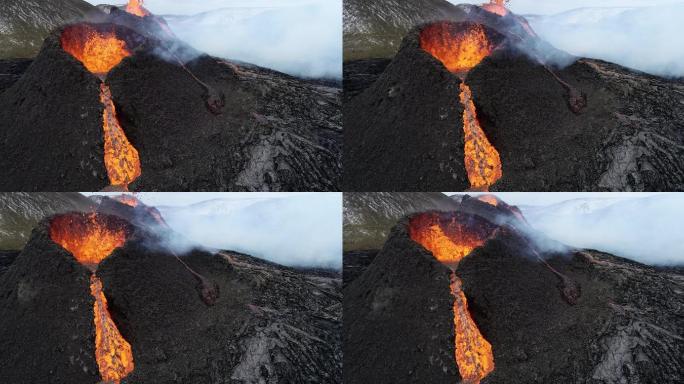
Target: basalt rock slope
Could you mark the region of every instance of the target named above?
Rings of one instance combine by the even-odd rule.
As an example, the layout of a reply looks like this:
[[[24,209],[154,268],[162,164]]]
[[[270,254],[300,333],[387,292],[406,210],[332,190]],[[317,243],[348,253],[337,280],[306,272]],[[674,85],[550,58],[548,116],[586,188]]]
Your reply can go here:
[[[135,367],[120,383],[285,383],[341,383],[341,282],[339,276],[291,269],[232,252],[209,253],[195,250],[182,257],[182,263],[163,247],[155,246],[157,238],[144,228],[129,223],[132,229],[124,245],[116,249],[96,267],[96,275],[101,280],[111,316],[122,336],[131,346]],[[89,290],[91,272],[50,238],[50,219],[46,219],[34,231],[30,241],[8,270],[0,278],[0,343],[3,347],[0,363],[0,381],[10,383],[98,383],[101,379],[95,357],[95,330],[93,324],[93,299]],[[203,277],[218,294],[214,302],[206,302],[196,276],[188,268]],[[118,209],[120,220],[137,208]]]
[[[162,38],[163,24],[156,24],[152,16],[141,19],[115,9],[98,23],[104,23],[126,42],[131,53],[108,73],[104,83],[110,88],[119,123],[131,144],[139,152],[141,175],[128,187],[134,190],[200,191],[205,190],[276,191],[293,190],[339,190],[341,174],[341,134],[340,89],[245,64],[237,64],[200,54],[166,35]],[[61,47],[61,28],[47,38],[39,55],[18,81],[0,94],[0,166],[8,171],[0,184],[0,190],[57,191],[100,190],[110,185],[104,160],[103,105],[100,100],[100,80]],[[179,61],[179,56],[183,56],[184,68]]]
[[[681,383],[684,366],[681,310],[684,304],[684,276],[680,271],[654,268],[596,251],[555,248],[553,252],[538,252],[527,236],[509,227],[494,231],[487,241],[463,258],[454,272],[461,281],[469,312],[483,337],[491,344],[495,369],[481,380],[481,384],[502,383]],[[365,272],[344,289],[345,332],[344,337],[345,358],[344,375],[345,383],[454,383],[462,379],[454,355],[454,297],[450,295],[449,269],[410,237],[408,217],[397,224],[385,245]],[[360,357],[354,350],[369,351]]]
[[[500,191],[625,191],[684,190],[684,167],[682,150],[684,142],[684,85],[681,81],[656,77],[597,60],[572,58],[549,47],[532,54],[523,53],[519,46],[505,43],[469,71],[464,81],[470,88],[480,124],[490,143],[499,152],[503,176],[489,188]],[[368,61],[355,63],[345,70],[352,80],[345,105],[345,190],[466,190],[469,186],[464,167],[463,107],[459,101],[461,79],[447,70],[443,64],[421,48],[419,39],[421,26],[407,34],[399,52],[380,76],[376,75],[383,63]],[[586,100],[586,106],[577,111],[570,108],[568,85]],[[563,68],[541,64],[541,52],[549,52],[561,62],[572,64]],[[510,38],[518,32],[511,33],[506,22],[495,23],[488,19],[482,23]],[[544,43],[534,37],[531,46],[542,47]]]

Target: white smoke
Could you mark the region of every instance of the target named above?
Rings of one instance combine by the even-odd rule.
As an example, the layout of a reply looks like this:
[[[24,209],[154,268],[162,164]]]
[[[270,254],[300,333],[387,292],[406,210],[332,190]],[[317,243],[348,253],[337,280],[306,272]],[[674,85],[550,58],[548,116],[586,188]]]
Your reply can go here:
[[[288,266],[301,267],[319,267],[340,269],[342,262],[342,193],[317,193],[302,196],[265,199],[223,200],[214,200],[184,207],[174,207],[164,206],[158,207],[166,221],[172,229],[186,238],[169,238],[165,245],[179,254],[185,253],[191,245],[187,240],[204,246],[221,250],[232,250]]]
[[[172,31],[182,40],[200,51],[222,58],[255,64],[297,76],[311,78],[327,78],[342,79],[342,0],[310,0],[284,6],[277,1],[260,2],[258,6],[239,6],[216,9],[192,16],[164,16]],[[231,1],[224,1],[228,6]]]
[[[664,194],[643,198],[628,198],[626,193],[625,198],[611,199],[598,199],[592,198],[578,199],[548,206],[521,206],[523,213],[530,224],[550,238],[575,247],[596,249],[650,265],[684,265],[684,241],[682,241],[682,219],[684,215],[684,194]]]
[[[631,8],[584,8],[549,16],[528,17],[530,24],[540,37],[558,48],[576,56],[600,59],[656,75],[668,77],[684,77],[684,46],[678,42],[684,33],[684,3],[667,5]]]

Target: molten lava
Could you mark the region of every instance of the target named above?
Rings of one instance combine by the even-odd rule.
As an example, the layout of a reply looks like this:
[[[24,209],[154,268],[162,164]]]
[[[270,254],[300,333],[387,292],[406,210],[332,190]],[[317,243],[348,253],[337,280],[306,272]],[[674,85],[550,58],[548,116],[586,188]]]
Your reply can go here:
[[[129,0],[129,1],[125,9],[125,11],[131,14],[141,17],[149,16],[150,14],[143,6],[143,0]]]
[[[110,88],[103,82],[101,88],[100,100],[104,106],[103,119],[105,164],[110,182],[113,186],[119,186],[127,190],[129,184],[141,175],[141,169],[139,156],[137,150],[131,145],[118,121],[114,104],[112,100]]]
[[[122,195],[115,196],[114,199],[121,203],[128,205],[132,207],[136,207],[139,205],[140,201],[133,195],[126,194],[122,194]]]
[[[113,29],[106,31],[101,31],[90,25],[86,24],[79,24],[70,26],[65,28],[61,35],[61,44],[63,49],[81,62],[90,72],[101,76],[105,75],[125,58],[131,55],[127,47],[126,42],[118,38]]]
[[[50,224],[50,236],[52,240],[71,253],[80,262],[94,271],[99,263],[111,254],[114,249],[121,246],[125,243],[127,232],[124,222],[112,217],[100,215],[96,213],[88,214],[68,214],[55,217]],[[101,376],[104,381],[117,383],[134,369],[132,350],[130,344],[123,338],[110,315],[101,282],[93,272],[90,285],[91,293],[95,300],[93,310],[96,335],[95,342],[95,355]]]
[[[96,333],[96,358],[101,377],[105,382],[113,381],[117,383],[135,369],[134,368],[133,356],[130,344],[124,339],[110,316],[107,305],[107,300],[102,290],[102,282],[93,274],[91,277],[91,293],[95,299],[94,308],[94,317]]]
[[[420,35],[420,44],[423,49],[442,62],[449,71],[458,75],[464,80],[466,73],[478,64],[494,50],[495,46],[488,38],[482,25],[476,24],[462,24],[457,31],[452,24],[443,22],[433,24],[423,29]],[[469,181],[473,190],[486,190],[502,177],[502,168],[499,154],[490,143],[480,126],[470,88],[463,81],[460,85],[460,100],[464,108],[463,118],[464,140],[464,161]]]
[[[505,4],[509,0],[491,0],[490,3],[484,4],[483,3],[482,8],[492,13],[496,14],[500,16],[505,16],[508,14],[508,10],[506,9]]]
[[[499,200],[493,195],[482,195],[477,198],[478,200],[489,204],[493,206],[498,206],[499,202]]]
[[[126,238],[126,230],[124,226],[113,221],[111,222],[96,213],[88,214],[73,214],[57,216],[50,223],[50,236],[52,240],[68,251],[81,263],[93,269],[98,263],[111,254],[114,249],[123,245]]]
[[[431,24],[423,29],[420,34],[420,40],[421,48],[442,62],[449,71],[455,73],[465,73],[477,65],[492,52],[495,47],[488,39],[483,27],[478,24],[469,24],[464,28],[455,31],[452,25],[446,22]]]
[[[502,177],[502,167],[500,157],[498,152],[489,142],[479,123],[475,106],[472,100],[472,93],[469,87],[464,83],[460,83],[460,90],[461,88],[460,100],[464,107],[463,122],[465,147],[464,145],[465,161],[465,166],[471,186],[474,190],[488,190],[488,188]]]
[[[442,215],[429,213],[412,217],[409,224],[409,234],[412,240],[420,244],[432,253],[435,258],[452,269],[450,277],[450,290],[454,300],[453,306],[455,341],[455,359],[464,383],[476,384],[494,369],[494,361],[491,344],[483,337],[468,310],[467,300],[461,289],[461,282],[454,271],[459,261],[475,248],[482,245],[493,232],[495,227],[484,223],[478,223],[468,216],[454,214],[448,219]]]
[[[494,370],[494,362],[491,344],[484,338],[470,315],[468,308],[467,300],[461,288],[461,282],[452,271],[450,289],[454,299],[453,310],[454,316],[455,338],[455,353],[458,364],[459,371],[464,383],[472,384],[476,384]]]

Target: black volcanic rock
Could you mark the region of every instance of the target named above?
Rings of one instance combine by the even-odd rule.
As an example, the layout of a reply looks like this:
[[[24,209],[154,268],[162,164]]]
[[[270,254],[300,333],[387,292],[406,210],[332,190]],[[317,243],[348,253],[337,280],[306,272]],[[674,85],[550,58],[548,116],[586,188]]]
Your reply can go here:
[[[344,382],[351,384],[374,383],[452,383],[461,380],[454,358],[453,300],[449,288],[451,271],[421,246],[409,238],[407,229],[409,220],[404,219],[393,230],[383,248],[365,272],[344,289]]]
[[[341,314],[341,280],[338,275],[294,270],[232,252],[211,253],[195,250],[183,255],[180,262],[148,228],[133,225],[125,243],[97,266],[96,274],[101,279],[111,315],[123,337],[131,344],[135,368],[121,383],[210,383],[225,382],[304,383],[342,383]],[[34,230],[31,240],[8,271],[0,276],[0,341],[4,347],[0,359],[0,381],[15,383],[98,383],[100,379],[94,356],[93,300],[89,288],[90,272],[50,239],[48,218]],[[193,273],[197,273],[218,289],[217,299],[209,306],[200,296],[200,281]],[[122,205],[118,211],[119,218],[131,215],[137,208]],[[114,201],[107,198],[104,210],[115,211]]]
[[[364,92],[344,105],[344,187],[346,191],[387,191],[466,190],[469,185],[464,165],[462,116],[463,108],[458,98],[460,81],[456,76],[447,71],[439,61],[420,48],[419,29],[414,29],[404,40],[400,51],[373,85]]]
[[[497,190],[524,191],[581,191],[585,190],[638,191],[671,191],[684,189],[684,130],[684,83],[656,77],[597,60],[581,59],[565,69],[557,70],[557,75],[586,94],[588,105],[579,115],[567,109],[566,91],[549,72],[526,57],[500,53],[486,59],[469,74],[467,81],[471,87],[483,129],[500,154],[503,168],[503,178],[493,187]]]
[[[572,58],[533,36],[525,40],[516,38],[525,28],[524,21],[512,15],[505,18],[487,18],[479,16],[475,20],[507,36],[508,41],[469,72],[465,81],[471,88],[481,126],[502,159],[503,177],[490,189],[501,191],[635,191],[684,189],[684,166],[682,154],[684,111],[682,107],[684,83],[648,75],[596,60]],[[345,106],[345,190],[466,190],[469,186],[463,168],[462,109],[458,97],[460,80],[446,70],[442,64],[419,47],[419,26],[406,36],[399,52],[378,78],[382,63],[367,61],[349,63],[346,75],[353,79]],[[584,97],[587,103],[585,108],[570,108],[570,96]],[[541,65],[542,61],[550,63],[575,63],[562,69]]]
[[[93,321],[93,298],[90,293],[90,271],[74,259],[72,255],[51,240],[49,234],[49,220],[43,220],[34,231],[29,242],[8,270],[0,276],[0,343],[3,347],[0,357],[0,383],[58,383],[62,384],[77,383],[95,383],[99,381],[98,367],[95,360],[95,329]]]
[[[200,54],[167,35],[160,36],[163,30],[153,17],[137,18],[120,11],[112,11],[110,15],[97,18],[101,22],[114,23],[117,33],[131,37],[135,43],[128,46],[134,52],[107,75],[106,83],[111,89],[119,120],[130,142],[139,152],[143,174],[130,186],[133,190],[235,190],[248,191],[339,190],[341,174],[341,134],[340,89],[307,81],[249,65],[239,65]],[[48,37],[41,52],[19,81],[0,95],[0,150],[4,153],[0,165],[7,168],[9,174],[0,185],[0,190],[101,190],[109,184],[103,161],[102,106],[99,99],[100,80],[89,72],[75,59],[61,49],[58,30]],[[191,74],[178,62],[180,57]]]
[[[595,251],[576,251],[556,246],[543,253],[538,246],[546,243],[532,231],[522,231],[526,224],[521,223],[496,230],[491,238],[461,261],[455,273],[461,280],[469,311],[482,334],[492,345],[495,369],[480,383],[618,383],[623,382],[680,383],[684,369],[681,310],[684,303],[684,277],[675,270],[658,269]],[[345,288],[345,365],[345,383],[404,383],[414,382],[453,383],[459,380],[453,353],[453,316],[447,268],[437,261],[432,254],[410,238],[408,231],[409,219],[404,219],[395,228],[382,250],[364,273]],[[576,300],[570,304],[563,290],[569,281],[576,290]],[[361,357],[351,352],[358,348],[369,352]],[[443,360],[441,354],[447,347],[451,349]]]

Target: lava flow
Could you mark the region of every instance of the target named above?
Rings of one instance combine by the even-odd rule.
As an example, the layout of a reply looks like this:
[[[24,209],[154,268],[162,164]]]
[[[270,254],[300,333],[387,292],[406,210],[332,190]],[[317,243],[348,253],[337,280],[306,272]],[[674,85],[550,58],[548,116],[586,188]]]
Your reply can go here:
[[[442,62],[449,71],[458,75],[462,79],[459,98],[464,108],[463,118],[464,140],[464,159],[466,171],[472,189],[485,191],[502,177],[502,167],[499,153],[490,143],[480,125],[470,89],[465,83],[465,75],[493,51],[495,46],[488,38],[482,25],[476,24],[463,24],[466,26],[456,31],[451,23],[442,22],[430,25],[422,30],[420,36],[421,48]]]
[[[73,213],[55,217],[50,223],[50,236],[52,240],[71,253],[75,259],[92,270],[90,289],[95,300],[93,311],[96,335],[95,340],[95,355],[101,377],[104,381],[117,383],[134,370],[133,356],[130,344],[123,338],[110,315],[101,282],[94,272],[99,262],[108,257],[115,248],[122,246],[125,242],[127,234],[126,225],[119,219],[94,213],[86,214]]]
[[[455,215],[446,220],[438,214],[428,214],[417,215],[411,219],[409,225],[409,234],[412,240],[420,244],[433,254],[436,259],[451,268],[450,283],[450,291],[454,299],[453,307],[455,342],[455,358],[459,371],[464,383],[476,384],[494,370],[494,361],[491,344],[483,337],[468,310],[467,300],[461,288],[461,280],[456,276],[455,269],[459,261],[477,247],[483,244],[493,231],[494,227],[483,223],[479,224],[471,220],[466,216]]]
[[[124,189],[128,190],[128,185],[141,175],[141,171],[139,155],[136,149],[131,145],[118,121],[115,108],[109,87],[103,82],[101,86],[100,100],[105,107],[103,114],[103,124],[105,144],[104,152],[105,154],[105,164],[110,182],[113,186],[119,186]]]
[[[102,79],[108,74],[110,70],[131,54],[124,40],[117,37],[114,27],[97,27],[87,24],[79,24],[65,28],[61,36],[61,44],[63,49],[81,62],[90,71]],[[141,175],[140,159],[137,151],[129,142],[118,120],[109,87],[102,81],[100,89],[100,100],[104,107],[103,116],[104,160],[110,184],[121,189],[127,190],[129,184]]]
[[[150,14],[143,6],[143,0],[129,0],[129,1],[125,9],[125,11],[131,14],[141,17],[149,16]]]

